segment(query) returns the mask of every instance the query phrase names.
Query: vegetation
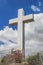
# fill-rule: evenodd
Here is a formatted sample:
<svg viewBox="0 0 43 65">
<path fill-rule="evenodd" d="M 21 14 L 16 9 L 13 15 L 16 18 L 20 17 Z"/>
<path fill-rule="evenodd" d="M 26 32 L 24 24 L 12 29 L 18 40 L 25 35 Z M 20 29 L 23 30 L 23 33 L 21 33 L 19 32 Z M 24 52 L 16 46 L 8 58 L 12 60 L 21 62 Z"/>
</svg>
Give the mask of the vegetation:
<svg viewBox="0 0 43 65">
<path fill-rule="evenodd" d="M 7 65 L 8 63 L 7 57 L 4 56 L 1 61 L 1 64 L 0 65 Z"/>
<path fill-rule="evenodd" d="M 10 54 L 3 57 L 1 61 L 1 63 L 5 63 L 5 64 L 13 62 L 14 64 L 14 62 L 19 63 L 23 62 L 22 61 L 22 54 L 20 50 L 15 50 L 17 51 L 14 51 Z"/>
<path fill-rule="evenodd" d="M 23 57 L 22 54 L 20 50 L 16 50 L 16 51 L 14 51 L 10 54 L 3 57 L 1 61 L 1 64 L 0 65 L 8 65 L 9 62 L 12 63 L 12 61 L 13 61 L 13 64 L 15 62 L 15 63 L 21 63 L 21 65 L 43 65 L 42 63 L 43 62 L 43 55 L 40 54 L 40 53 L 37 53 L 36 55 L 33 55 L 33 56 L 28 56 L 28 58 L 26 59 L 26 61 L 22 61 Z M 41 56 L 41 57 L 40 57 Z M 14 61 L 13 60 L 14 60 Z"/>
<path fill-rule="evenodd" d="M 42 65 L 42 63 L 40 59 L 40 53 L 36 53 L 38 54 L 28 57 L 27 61 L 29 65 Z"/>
<path fill-rule="evenodd" d="M 18 51 L 15 51 L 15 62 L 17 63 L 21 63 L 22 61 L 22 54 L 20 50 L 16 50 Z"/>
</svg>

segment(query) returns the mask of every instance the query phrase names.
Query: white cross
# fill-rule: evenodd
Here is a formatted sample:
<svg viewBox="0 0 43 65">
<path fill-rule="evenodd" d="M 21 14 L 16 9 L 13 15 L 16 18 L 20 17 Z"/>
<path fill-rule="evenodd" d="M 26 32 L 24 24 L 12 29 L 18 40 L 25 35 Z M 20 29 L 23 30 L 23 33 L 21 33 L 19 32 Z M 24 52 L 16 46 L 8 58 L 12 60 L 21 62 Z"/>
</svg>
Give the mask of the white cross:
<svg viewBox="0 0 43 65">
<path fill-rule="evenodd" d="M 15 25 L 18 24 L 18 35 L 17 48 L 18 50 L 22 50 L 23 55 L 25 56 L 25 49 L 24 36 L 24 23 L 35 21 L 34 20 L 33 14 L 24 16 L 24 10 L 23 9 L 19 9 L 18 12 L 18 18 L 12 19 L 9 20 L 9 24 L 11 25 Z"/>
</svg>

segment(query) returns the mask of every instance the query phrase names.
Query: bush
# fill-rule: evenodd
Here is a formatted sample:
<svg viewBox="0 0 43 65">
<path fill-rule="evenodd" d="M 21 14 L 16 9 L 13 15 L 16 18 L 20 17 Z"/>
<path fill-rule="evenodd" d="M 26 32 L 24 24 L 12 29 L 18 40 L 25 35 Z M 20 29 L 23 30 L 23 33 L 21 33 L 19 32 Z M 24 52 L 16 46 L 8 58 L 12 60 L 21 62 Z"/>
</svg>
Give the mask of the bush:
<svg viewBox="0 0 43 65">
<path fill-rule="evenodd" d="M 0 65 L 8 65 L 8 62 L 6 57 L 4 56 L 1 61 L 1 64 Z"/>
<path fill-rule="evenodd" d="M 41 65 L 42 64 L 40 60 L 39 53 L 36 53 L 38 54 L 28 57 L 27 62 L 28 60 L 29 65 Z"/>
<path fill-rule="evenodd" d="M 5 61 L 4 56 L 1 61 L 1 63 L 4 63 Z"/>
<path fill-rule="evenodd" d="M 22 61 L 22 54 L 20 50 L 16 50 L 15 53 L 15 62 L 17 63 L 21 63 Z"/>
</svg>

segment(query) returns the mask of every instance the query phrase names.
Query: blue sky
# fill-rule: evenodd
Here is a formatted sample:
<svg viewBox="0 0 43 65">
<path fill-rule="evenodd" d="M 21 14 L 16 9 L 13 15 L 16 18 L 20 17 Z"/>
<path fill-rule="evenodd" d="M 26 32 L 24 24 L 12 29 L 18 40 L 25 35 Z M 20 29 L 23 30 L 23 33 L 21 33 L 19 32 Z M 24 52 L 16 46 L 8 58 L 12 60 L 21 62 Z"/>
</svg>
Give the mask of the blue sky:
<svg viewBox="0 0 43 65">
<path fill-rule="evenodd" d="M 43 10 L 43 0 L 0 0 L 0 30 L 4 28 L 5 26 L 9 26 L 9 19 L 16 18 L 18 15 L 18 11 L 17 13 L 18 9 L 23 8 L 25 11 L 25 15 L 33 13 L 40 13 L 41 12 L 42 14 Z M 38 9 L 33 11 L 34 10 L 30 7 L 34 6 L 32 7 L 36 6 L 35 7 Z M 14 27 L 17 28 L 17 26 Z M 37 10 L 38 10 L 38 11 L 37 12 Z"/>
</svg>

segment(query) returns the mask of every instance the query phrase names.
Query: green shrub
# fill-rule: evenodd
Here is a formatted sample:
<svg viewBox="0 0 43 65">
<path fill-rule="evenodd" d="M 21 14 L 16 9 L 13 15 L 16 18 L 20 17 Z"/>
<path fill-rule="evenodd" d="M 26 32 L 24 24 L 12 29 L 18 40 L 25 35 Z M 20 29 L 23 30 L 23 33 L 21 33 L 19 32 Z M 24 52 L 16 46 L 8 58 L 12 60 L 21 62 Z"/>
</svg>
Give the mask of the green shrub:
<svg viewBox="0 0 43 65">
<path fill-rule="evenodd" d="M 27 61 L 29 64 L 30 65 L 41 65 L 40 56 L 40 54 L 38 52 L 37 54 L 32 56 L 28 57 Z"/>
</svg>

